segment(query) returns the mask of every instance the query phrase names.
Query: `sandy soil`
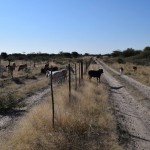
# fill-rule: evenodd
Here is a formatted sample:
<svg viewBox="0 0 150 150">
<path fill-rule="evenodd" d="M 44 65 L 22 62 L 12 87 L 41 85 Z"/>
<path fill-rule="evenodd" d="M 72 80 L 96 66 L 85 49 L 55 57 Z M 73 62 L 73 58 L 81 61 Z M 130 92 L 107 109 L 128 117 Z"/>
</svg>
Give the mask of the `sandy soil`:
<svg viewBox="0 0 150 150">
<path fill-rule="evenodd" d="M 110 95 L 110 99 L 112 103 L 117 121 L 119 134 L 120 138 L 120 143 L 124 145 L 124 149 L 141 150 L 150 150 L 150 87 L 143 85 L 140 83 L 127 76 L 123 75 L 121 75 L 116 71 L 109 67 L 104 63 L 101 61 L 96 60 L 98 61 L 97 62 L 104 71 L 104 73 L 102 76 L 107 82 L 109 86 Z"/>
</svg>

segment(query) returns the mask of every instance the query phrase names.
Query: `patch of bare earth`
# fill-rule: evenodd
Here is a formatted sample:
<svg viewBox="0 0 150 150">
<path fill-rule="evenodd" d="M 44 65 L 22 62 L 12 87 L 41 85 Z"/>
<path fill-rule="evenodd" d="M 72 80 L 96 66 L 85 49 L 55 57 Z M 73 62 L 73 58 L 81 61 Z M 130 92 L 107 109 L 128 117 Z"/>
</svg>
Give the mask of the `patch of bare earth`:
<svg viewBox="0 0 150 150">
<path fill-rule="evenodd" d="M 111 68 L 101 61 L 97 60 L 97 62 L 104 71 L 104 73 L 102 76 L 107 82 L 109 86 L 110 92 L 110 99 L 112 103 L 114 110 L 118 125 L 118 129 L 120 137 L 120 143 L 124 145 L 124 149 L 141 150 L 149 150 L 150 148 L 150 87 L 144 85 L 125 75 L 120 75 L 118 72 Z"/>
</svg>

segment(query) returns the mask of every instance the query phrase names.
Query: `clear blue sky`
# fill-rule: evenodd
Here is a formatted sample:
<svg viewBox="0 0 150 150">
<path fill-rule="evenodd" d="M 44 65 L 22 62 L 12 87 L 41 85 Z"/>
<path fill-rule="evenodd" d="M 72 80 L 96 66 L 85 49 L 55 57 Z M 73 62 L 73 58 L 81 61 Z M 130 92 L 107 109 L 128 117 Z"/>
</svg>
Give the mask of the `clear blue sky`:
<svg viewBox="0 0 150 150">
<path fill-rule="evenodd" d="M 15 53 L 30 53 L 34 52 L 51 53 L 58 53 L 61 51 L 66 52 L 70 52 L 77 51 L 78 53 L 103 54 L 110 53 L 117 49 L 124 50 L 128 48 L 141 49 L 145 47 L 150 45 L 150 0 L 0 0 L 0 52 Z"/>
</svg>

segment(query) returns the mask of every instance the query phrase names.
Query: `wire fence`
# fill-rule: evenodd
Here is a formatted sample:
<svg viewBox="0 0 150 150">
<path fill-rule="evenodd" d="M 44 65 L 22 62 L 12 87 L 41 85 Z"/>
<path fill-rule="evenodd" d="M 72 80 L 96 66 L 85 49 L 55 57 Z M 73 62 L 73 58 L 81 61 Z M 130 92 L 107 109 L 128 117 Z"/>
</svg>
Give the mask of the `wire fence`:
<svg viewBox="0 0 150 150">
<path fill-rule="evenodd" d="M 79 61 L 79 62 L 74 64 L 74 73 L 72 78 L 71 70 L 71 66 L 69 62 L 68 67 L 69 68 L 68 71 L 68 91 L 69 103 L 71 103 L 71 97 L 72 99 L 71 95 L 73 86 L 72 88 L 72 82 L 76 83 L 75 84 L 75 90 L 77 90 L 78 86 L 80 86 L 84 78 L 83 77 L 84 74 L 86 73 L 89 66 L 91 62 L 91 58 L 89 62 L 87 62 L 83 63 L 83 60 Z M 55 105 L 53 90 L 53 85 L 52 70 L 51 73 L 51 94 L 52 110 L 52 125 L 54 129 L 55 125 L 55 121 L 54 123 L 55 117 L 55 110 L 54 103 Z M 78 79 L 77 77 L 78 74 Z"/>
</svg>

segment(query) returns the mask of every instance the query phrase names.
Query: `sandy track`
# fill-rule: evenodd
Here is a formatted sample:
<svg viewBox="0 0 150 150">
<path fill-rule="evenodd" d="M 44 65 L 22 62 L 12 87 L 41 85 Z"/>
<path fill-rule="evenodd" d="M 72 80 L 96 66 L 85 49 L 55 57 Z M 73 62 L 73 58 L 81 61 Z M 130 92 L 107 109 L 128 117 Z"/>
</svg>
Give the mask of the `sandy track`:
<svg viewBox="0 0 150 150">
<path fill-rule="evenodd" d="M 150 106 L 150 87 L 148 87 L 124 75 L 120 75 L 118 72 L 113 69 L 109 67 L 104 63 L 100 61 L 96 61 L 104 70 L 104 74 L 101 76 L 108 82 L 110 89 L 110 98 L 113 105 L 114 111 L 117 119 L 118 127 L 120 134 L 120 139 L 125 149 L 146 150 L 150 150 Z"/>
</svg>

